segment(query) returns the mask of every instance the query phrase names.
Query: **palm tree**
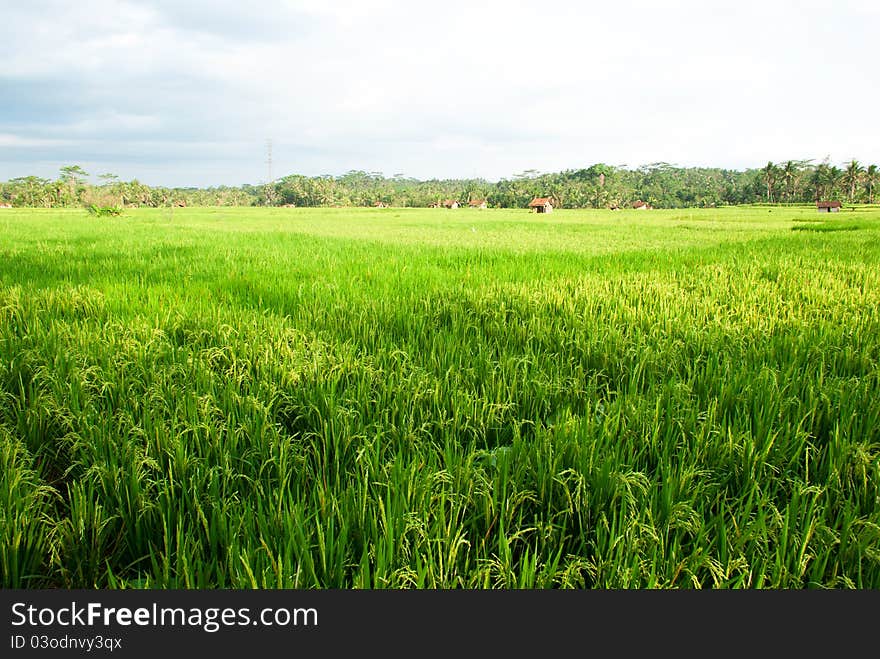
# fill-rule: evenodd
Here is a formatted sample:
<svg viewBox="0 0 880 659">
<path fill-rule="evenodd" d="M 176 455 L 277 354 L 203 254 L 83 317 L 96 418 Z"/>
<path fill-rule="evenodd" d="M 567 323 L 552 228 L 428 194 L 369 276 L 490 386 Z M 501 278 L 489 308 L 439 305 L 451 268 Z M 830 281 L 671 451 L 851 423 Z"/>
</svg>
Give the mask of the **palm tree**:
<svg viewBox="0 0 880 659">
<path fill-rule="evenodd" d="M 784 165 L 781 170 L 781 176 L 785 185 L 786 201 L 790 203 L 793 195 L 795 186 L 800 172 L 801 162 L 789 160 Z"/>
<path fill-rule="evenodd" d="M 51 182 L 47 179 L 34 176 L 18 177 L 11 179 L 7 182 L 12 186 L 12 194 L 15 201 L 16 205 L 27 206 L 51 206 Z"/>
<path fill-rule="evenodd" d="M 848 186 L 849 195 L 849 203 L 853 203 L 856 189 L 865 170 L 864 168 L 857 160 L 853 159 L 847 165 L 842 177 L 842 181 Z"/>
<path fill-rule="evenodd" d="M 68 198 L 68 202 L 76 201 L 79 189 L 86 181 L 89 174 L 83 170 L 81 166 L 77 165 L 69 165 L 60 168 L 61 175 L 59 180 L 67 185 Z"/>
<path fill-rule="evenodd" d="M 845 172 L 836 166 L 829 166 L 826 171 L 826 180 L 828 187 L 828 194 L 829 198 L 834 198 L 836 195 L 837 189 L 844 180 Z"/>
<path fill-rule="evenodd" d="M 880 173 L 878 173 L 878 167 L 875 163 L 867 167 L 864 173 L 864 181 L 868 196 L 868 203 L 873 205 L 873 196 L 874 190 L 880 178 Z"/>
<path fill-rule="evenodd" d="M 780 175 L 780 170 L 772 161 L 768 161 L 767 165 L 761 170 L 763 174 L 767 190 L 767 197 L 768 203 L 773 203 L 773 189 Z"/>
<path fill-rule="evenodd" d="M 824 162 L 815 167 L 810 178 L 810 182 L 814 189 L 814 200 L 817 201 L 822 200 L 825 196 L 825 188 L 827 181 L 827 172 L 829 165 Z"/>
</svg>

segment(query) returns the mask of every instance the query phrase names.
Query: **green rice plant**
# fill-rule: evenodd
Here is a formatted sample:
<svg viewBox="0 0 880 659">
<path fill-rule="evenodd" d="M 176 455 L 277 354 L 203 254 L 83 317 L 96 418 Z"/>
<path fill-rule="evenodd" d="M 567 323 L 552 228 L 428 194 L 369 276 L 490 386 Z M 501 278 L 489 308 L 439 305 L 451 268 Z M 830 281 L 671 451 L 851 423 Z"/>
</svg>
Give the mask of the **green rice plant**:
<svg viewBox="0 0 880 659">
<path fill-rule="evenodd" d="M 51 550 L 50 537 L 54 526 L 52 514 L 56 496 L 56 491 L 41 482 L 32 457 L 20 442 L 15 439 L 5 428 L 0 427 L 0 578 L 0 585 L 4 588 L 39 588 L 47 585 Z"/>
<path fill-rule="evenodd" d="M 476 220 L 407 209 L 380 215 L 355 209 L 181 208 L 170 225 L 158 209 L 132 209 L 124 226 L 91 223 L 80 210 L 35 210 L 17 213 L 0 236 L 0 453 L 3 586 L 118 588 L 880 588 L 880 263 L 878 211 L 861 212 L 857 231 L 791 231 L 815 209 L 791 207 L 782 218 L 740 207 L 611 217 L 604 211 L 560 211 L 547 220 L 513 210 L 489 210 Z"/>
</svg>

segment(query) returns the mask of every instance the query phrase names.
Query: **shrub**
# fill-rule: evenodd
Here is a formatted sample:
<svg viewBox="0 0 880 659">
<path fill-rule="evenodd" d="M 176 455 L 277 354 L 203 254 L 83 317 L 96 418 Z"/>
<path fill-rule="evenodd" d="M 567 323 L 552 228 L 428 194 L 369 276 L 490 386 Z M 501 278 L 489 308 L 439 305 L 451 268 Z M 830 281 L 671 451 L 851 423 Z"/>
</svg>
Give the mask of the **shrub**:
<svg viewBox="0 0 880 659">
<path fill-rule="evenodd" d="M 112 206 L 100 207 L 95 204 L 90 204 L 86 207 L 90 214 L 101 217 L 102 216 L 118 216 L 122 214 L 123 210 L 120 206 Z"/>
</svg>

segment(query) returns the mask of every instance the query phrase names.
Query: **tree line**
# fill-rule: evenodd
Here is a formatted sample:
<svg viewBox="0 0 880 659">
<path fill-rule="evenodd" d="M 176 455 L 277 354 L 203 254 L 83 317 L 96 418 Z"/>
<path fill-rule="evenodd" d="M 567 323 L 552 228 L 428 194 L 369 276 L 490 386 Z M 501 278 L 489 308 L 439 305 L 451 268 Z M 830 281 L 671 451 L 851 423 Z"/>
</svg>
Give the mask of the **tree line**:
<svg viewBox="0 0 880 659">
<path fill-rule="evenodd" d="M 632 169 L 599 163 L 586 168 L 547 173 L 529 170 L 493 183 L 481 178 L 420 180 L 400 175 L 387 177 L 380 173 L 353 170 L 341 175 L 306 176 L 295 173 L 266 184 L 199 188 L 148 186 L 136 180 L 124 181 L 111 172 L 93 177 L 78 165 L 63 166 L 54 180 L 33 176 L 19 177 L 0 183 L 0 204 L 28 207 L 60 207 L 99 206 L 120 208 L 178 206 L 369 206 L 425 207 L 450 199 L 463 204 L 471 200 L 485 199 L 490 207 L 523 208 L 535 197 L 550 197 L 562 208 L 626 208 L 638 199 L 658 208 L 709 207 L 760 203 L 785 204 L 812 203 L 819 200 L 874 204 L 878 179 L 878 165 L 864 165 L 855 159 L 841 165 L 803 160 L 790 160 L 747 170 L 675 166 L 661 161 Z"/>
</svg>

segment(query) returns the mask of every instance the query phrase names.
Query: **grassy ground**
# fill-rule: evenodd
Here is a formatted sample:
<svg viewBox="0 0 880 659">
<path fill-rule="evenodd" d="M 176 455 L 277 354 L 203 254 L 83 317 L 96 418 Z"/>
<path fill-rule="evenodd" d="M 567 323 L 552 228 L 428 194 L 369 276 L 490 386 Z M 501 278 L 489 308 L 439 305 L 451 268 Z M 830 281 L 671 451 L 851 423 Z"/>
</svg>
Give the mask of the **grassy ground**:
<svg viewBox="0 0 880 659">
<path fill-rule="evenodd" d="M 275 588 L 279 587 L 880 588 L 880 210 L 858 209 L 820 217 L 813 208 L 763 208 L 686 211 L 561 211 L 541 217 L 520 210 L 290 209 L 149 209 L 98 219 L 78 210 L 0 210 L 0 587 Z"/>
</svg>

